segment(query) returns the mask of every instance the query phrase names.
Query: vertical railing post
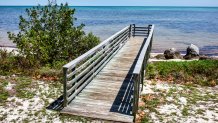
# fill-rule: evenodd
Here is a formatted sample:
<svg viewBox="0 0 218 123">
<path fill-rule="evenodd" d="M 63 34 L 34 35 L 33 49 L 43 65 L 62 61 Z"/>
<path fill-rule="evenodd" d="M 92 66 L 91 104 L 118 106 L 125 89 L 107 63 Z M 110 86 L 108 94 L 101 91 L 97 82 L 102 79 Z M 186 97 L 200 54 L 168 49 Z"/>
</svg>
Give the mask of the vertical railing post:
<svg viewBox="0 0 218 123">
<path fill-rule="evenodd" d="M 131 37 L 132 33 L 132 24 L 130 24 L 129 29 L 129 39 Z"/>
<path fill-rule="evenodd" d="M 137 82 L 138 87 L 137 91 L 138 93 L 137 98 L 137 102 L 136 105 L 137 103 L 137 108 L 138 110 L 138 105 L 140 93 L 139 94 L 141 79 L 142 81 L 142 74 L 140 73 L 138 77 L 138 84 Z M 142 70 L 141 69 L 141 71 L 142 71 Z M 137 111 L 136 110 L 136 112 L 137 112 Z"/>
<path fill-rule="evenodd" d="M 73 73 L 76 69 L 74 66 L 72 69 L 72 71 Z M 76 82 L 72 84 L 72 87 L 77 84 L 77 80 Z M 76 73 L 72 76 L 72 81 L 75 77 Z M 77 88 L 77 86 L 74 91 L 73 92 L 73 93 L 76 92 Z"/>
<path fill-rule="evenodd" d="M 148 58 L 150 58 L 150 53 L 152 49 L 153 37 L 153 32 L 151 35 L 151 38 L 149 46 L 149 54 Z M 152 27 L 152 25 L 150 25 L 148 26 Z"/>
<path fill-rule="evenodd" d="M 148 36 L 149 36 L 151 28 L 152 25 L 148 25 Z"/>
<path fill-rule="evenodd" d="M 137 75 L 134 74 L 133 77 L 134 88 L 133 95 L 133 110 L 134 122 L 136 117 L 137 111 L 137 106 L 136 108 L 137 98 Z"/>
<path fill-rule="evenodd" d="M 133 24 L 133 38 L 135 35 L 135 24 Z"/>
<path fill-rule="evenodd" d="M 68 103 L 67 98 L 67 71 L 68 69 L 67 68 L 63 68 L 63 90 L 64 88 L 63 97 L 64 99 L 63 106 L 66 107 Z"/>
<path fill-rule="evenodd" d="M 150 45 L 150 52 L 152 48 L 153 38 L 153 33 L 151 38 Z"/>
<path fill-rule="evenodd" d="M 141 84 L 142 88 L 141 86 L 141 92 L 143 89 L 144 78 L 145 68 L 145 63 L 146 61 L 144 56 L 143 62 L 142 66 L 143 64 L 142 68 L 141 72 L 142 71 Z"/>
<path fill-rule="evenodd" d="M 139 95 L 140 85 L 141 75 L 139 74 L 135 74 L 133 75 L 134 77 L 133 81 L 134 79 L 134 87 L 133 102 L 133 109 L 134 123 L 136 119 L 135 120 L 138 109 Z"/>
</svg>

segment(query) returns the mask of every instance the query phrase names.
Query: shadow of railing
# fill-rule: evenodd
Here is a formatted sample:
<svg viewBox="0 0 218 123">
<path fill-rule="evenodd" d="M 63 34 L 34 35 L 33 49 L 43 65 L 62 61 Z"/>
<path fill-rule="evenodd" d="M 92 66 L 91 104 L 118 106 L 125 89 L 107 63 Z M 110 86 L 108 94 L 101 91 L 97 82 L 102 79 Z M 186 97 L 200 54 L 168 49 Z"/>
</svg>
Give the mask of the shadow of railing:
<svg viewBox="0 0 218 123">
<path fill-rule="evenodd" d="M 63 106 L 64 98 L 63 100 L 63 95 L 58 98 L 47 107 L 46 108 L 46 109 L 51 110 L 59 111 L 63 109 L 64 107 Z"/>
<path fill-rule="evenodd" d="M 127 74 L 123 82 L 122 83 L 122 84 L 118 93 L 111 107 L 110 112 L 115 112 L 128 115 L 133 115 L 132 113 L 133 103 L 132 105 L 133 101 L 134 84 L 134 80 L 133 71 L 134 69 L 138 58 L 147 39 L 148 38 L 144 38 L 144 40 L 136 57 Z"/>
</svg>

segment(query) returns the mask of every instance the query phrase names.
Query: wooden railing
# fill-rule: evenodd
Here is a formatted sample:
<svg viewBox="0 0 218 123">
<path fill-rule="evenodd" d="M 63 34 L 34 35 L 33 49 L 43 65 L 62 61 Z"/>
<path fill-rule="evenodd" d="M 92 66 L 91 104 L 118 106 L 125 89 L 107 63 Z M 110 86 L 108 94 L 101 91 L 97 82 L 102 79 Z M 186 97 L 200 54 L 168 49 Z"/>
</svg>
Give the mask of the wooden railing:
<svg viewBox="0 0 218 123">
<path fill-rule="evenodd" d="M 134 87 L 133 102 L 133 111 L 134 119 L 137 113 L 138 108 L 138 104 L 140 93 L 140 91 L 143 90 L 143 83 L 145 72 L 145 70 L 149 56 L 152 46 L 153 37 L 154 25 L 149 25 L 147 29 L 148 29 L 148 37 L 144 39 L 144 44 L 139 55 L 135 66 L 133 72 Z M 140 89 L 140 83 L 141 85 L 141 90 Z"/>
<path fill-rule="evenodd" d="M 64 84 L 64 106 L 67 106 L 69 102 L 73 100 L 84 88 L 100 71 L 109 61 L 119 50 L 125 43 L 130 36 L 131 30 L 130 26 L 126 27 L 98 45 L 79 57 L 78 58 L 63 66 Z"/>
<path fill-rule="evenodd" d="M 132 34 L 133 38 L 135 36 L 142 36 L 147 37 L 149 34 L 149 30 L 150 32 L 149 26 L 147 27 L 136 27 L 135 24 L 132 24 Z"/>
</svg>

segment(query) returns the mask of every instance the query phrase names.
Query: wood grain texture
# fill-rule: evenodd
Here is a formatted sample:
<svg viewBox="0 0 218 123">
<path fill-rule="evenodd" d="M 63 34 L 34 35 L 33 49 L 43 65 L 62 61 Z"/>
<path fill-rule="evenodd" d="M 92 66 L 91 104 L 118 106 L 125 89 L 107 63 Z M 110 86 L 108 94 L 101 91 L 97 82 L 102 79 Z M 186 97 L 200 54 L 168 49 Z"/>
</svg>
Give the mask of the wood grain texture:
<svg viewBox="0 0 218 123">
<path fill-rule="evenodd" d="M 133 90 L 133 82 L 132 78 L 133 70 L 137 61 L 139 52 L 144 40 L 144 37 L 131 37 L 126 43 L 118 52 L 108 63 L 98 74 L 75 98 L 75 99 L 68 104 L 60 113 L 65 113 L 74 115 L 100 119 L 111 121 L 122 122 L 133 122 L 132 106 Z"/>
</svg>

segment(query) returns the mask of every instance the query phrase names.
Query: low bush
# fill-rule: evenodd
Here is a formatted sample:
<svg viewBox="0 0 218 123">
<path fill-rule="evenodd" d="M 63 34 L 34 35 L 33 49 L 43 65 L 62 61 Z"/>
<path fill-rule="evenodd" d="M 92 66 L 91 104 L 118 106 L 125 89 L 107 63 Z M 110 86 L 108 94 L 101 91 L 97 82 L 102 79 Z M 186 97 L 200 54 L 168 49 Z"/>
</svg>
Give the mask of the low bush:
<svg viewBox="0 0 218 123">
<path fill-rule="evenodd" d="M 166 81 L 171 81 L 177 83 L 190 83 L 202 85 L 207 86 L 214 86 L 218 84 L 218 61 L 214 60 L 199 60 L 199 61 L 179 62 L 159 62 L 153 63 L 148 65 L 147 69 L 146 78 L 149 79 L 160 79 Z"/>
</svg>

